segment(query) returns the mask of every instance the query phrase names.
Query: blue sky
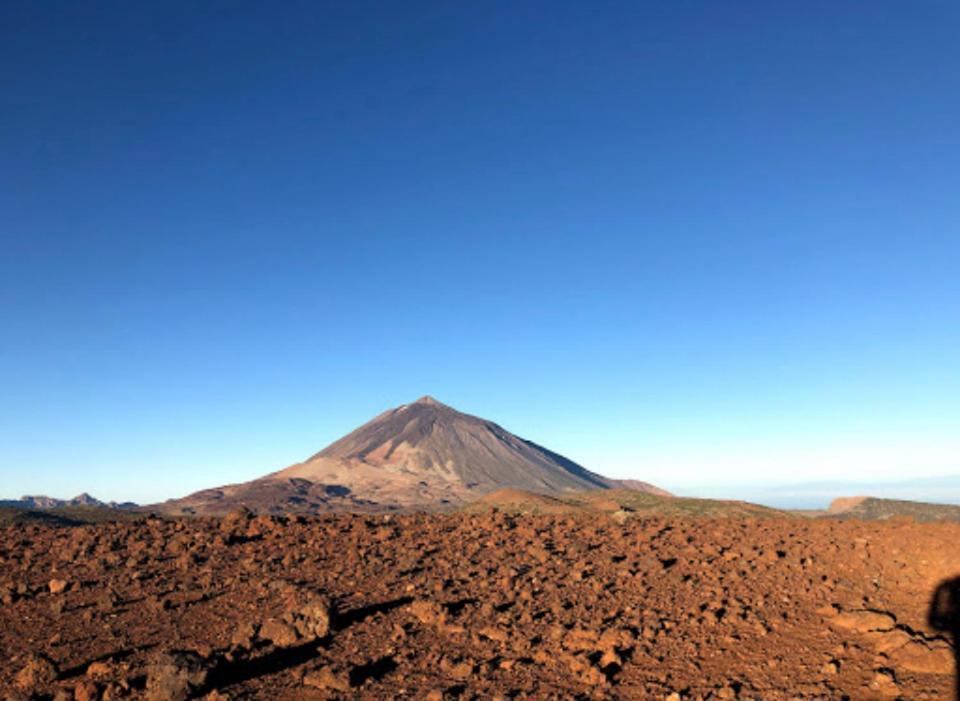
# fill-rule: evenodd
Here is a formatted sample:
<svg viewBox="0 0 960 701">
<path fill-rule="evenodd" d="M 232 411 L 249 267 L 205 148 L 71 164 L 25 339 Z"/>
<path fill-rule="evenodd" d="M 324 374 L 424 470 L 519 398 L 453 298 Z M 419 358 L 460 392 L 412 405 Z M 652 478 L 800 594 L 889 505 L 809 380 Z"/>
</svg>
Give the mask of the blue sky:
<svg viewBox="0 0 960 701">
<path fill-rule="evenodd" d="M 384 409 L 428 393 L 561 452 L 594 470 L 693 492 L 707 485 L 793 484 L 811 479 L 882 480 L 960 473 L 960 6 L 953 2 L 387 3 L 13 3 L 0 6 L 0 496 L 46 493 L 149 501 L 256 476 L 302 459 Z"/>
</svg>

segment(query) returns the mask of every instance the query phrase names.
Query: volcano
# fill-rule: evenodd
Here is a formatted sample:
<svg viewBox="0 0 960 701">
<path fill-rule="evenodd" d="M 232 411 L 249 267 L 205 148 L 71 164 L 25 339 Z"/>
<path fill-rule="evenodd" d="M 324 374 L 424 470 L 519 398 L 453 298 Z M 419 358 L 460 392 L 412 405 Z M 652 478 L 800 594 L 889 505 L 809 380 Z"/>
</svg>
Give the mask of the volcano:
<svg viewBox="0 0 960 701">
<path fill-rule="evenodd" d="M 458 411 L 428 396 L 385 412 L 302 462 L 247 483 L 206 490 L 157 506 L 164 511 L 183 513 L 220 513 L 242 506 L 258 511 L 279 512 L 349 510 L 369 511 L 442 508 L 467 503 L 500 489 L 519 489 L 546 495 L 560 495 L 587 490 L 624 488 L 664 495 L 664 491 L 644 482 L 612 480 L 590 471 L 563 456 L 513 434 L 493 422 Z"/>
</svg>

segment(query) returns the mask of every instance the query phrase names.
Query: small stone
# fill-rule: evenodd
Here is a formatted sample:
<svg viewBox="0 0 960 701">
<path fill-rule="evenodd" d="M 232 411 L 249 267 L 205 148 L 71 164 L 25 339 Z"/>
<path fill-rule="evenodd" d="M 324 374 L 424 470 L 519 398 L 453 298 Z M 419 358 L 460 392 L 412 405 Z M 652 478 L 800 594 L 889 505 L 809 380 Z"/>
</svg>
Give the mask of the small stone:
<svg viewBox="0 0 960 701">
<path fill-rule="evenodd" d="M 206 682 L 208 674 L 204 660 L 194 653 L 175 651 L 158 655 L 150 664 L 147 671 L 146 700 L 151 701 L 184 701 L 189 698 Z"/>
<path fill-rule="evenodd" d="M 493 627 L 487 627 L 478 631 L 479 635 L 488 639 L 499 642 L 505 642 L 508 640 L 508 636 L 507 632 L 499 628 Z"/>
<path fill-rule="evenodd" d="M 348 691 L 350 687 L 349 680 L 346 674 L 337 672 L 327 665 L 309 673 L 304 676 L 303 685 L 315 688 L 341 691 Z"/>
<path fill-rule="evenodd" d="M 249 649 L 252 645 L 253 641 L 257 634 L 257 627 L 250 622 L 239 625 L 232 635 L 231 644 L 236 647 L 243 649 Z"/>
<path fill-rule="evenodd" d="M 104 661 L 94 661 L 87 667 L 86 676 L 94 679 L 110 677 L 111 672 L 111 668 L 110 664 Z"/>
<path fill-rule="evenodd" d="M 457 679 L 463 680 L 468 678 L 474 674 L 474 667 L 469 661 L 457 661 L 444 657 L 440 663 L 440 669 L 449 675 Z"/>
<path fill-rule="evenodd" d="M 121 602 L 120 598 L 115 592 L 108 588 L 97 597 L 97 605 L 100 611 L 110 611 L 114 608 Z"/>
<path fill-rule="evenodd" d="M 314 596 L 294 613 L 294 625 L 298 633 L 305 638 L 324 638 L 329 632 L 331 615 L 329 602 L 325 598 L 318 596 Z"/>
<path fill-rule="evenodd" d="M 56 679 L 58 672 L 56 665 L 48 658 L 40 653 L 28 656 L 26 663 L 16 675 L 13 681 L 16 687 L 23 690 L 32 690 L 39 686 L 47 684 Z"/>
<path fill-rule="evenodd" d="M 894 697 L 899 696 L 900 692 L 899 686 L 892 671 L 884 669 L 876 671 L 873 679 L 870 684 L 870 688 L 883 696 L 887 696 Z"/>
<path fill-rule="evenodd" d="M 96 683 L 90 680 L 82 680 L 75 685 L 74 690 L 74 697 L 75 701 L 98 701 L 99 697 L 99 691 Z"/>
<path fill-rule="evenodd" d="M 67 585 L 67 581 L 60 579 L 51 579 L 48 585 L 51 594 L 59 594 L 66 590 Z"/>
<path fill-rule="evenodd" d="M 297 632 L 292 626 L 274 619 L 270 619 L 261 626 L 259 633 L 260 638 L 270 642 L 279 647 L 288 647 L 296 644 L 299 639 Z"/>
<path fill-rule="evenodd" d="M 835 627 L 850 630 L 861 633 L 865 633 L 873 631 L 888 631 L 894 628 L 896 622 L 893 616 L 888 613 L 864 610 L 859 610 L 842 613 L 836 616 L 829 623 Z"/>
<path fill-rule="evenodd" d="M 427 600 L 418 600 L 410 604 L 409 609 L 415 618 L 423 624 L 429 625 L 438 624 L 443 624 L 446 620 L 446 615 L 444 610 L 438 603 Z"/>
</svg>

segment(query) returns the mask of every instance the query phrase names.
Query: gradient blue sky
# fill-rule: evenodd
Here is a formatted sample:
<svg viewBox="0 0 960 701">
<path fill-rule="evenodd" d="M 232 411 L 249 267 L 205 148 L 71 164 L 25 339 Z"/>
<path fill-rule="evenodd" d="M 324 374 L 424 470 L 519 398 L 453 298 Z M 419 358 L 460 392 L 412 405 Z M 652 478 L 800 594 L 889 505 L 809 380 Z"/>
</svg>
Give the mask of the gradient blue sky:
<svg viewBox="0 0 960 701">
<path fill-rule="evenodd" d="M 0 6 L 0 496 L 43 493 L 151 501 L 258 475 L 302 459 L 382 410 L 429 393 L 462 410 L 488 417 L 597 471 L 694 492 L 705 485 L 889 479 L 960 473 L 960 9 L 956 2 L 361 3 L 13 2 Z"/>
</svg>

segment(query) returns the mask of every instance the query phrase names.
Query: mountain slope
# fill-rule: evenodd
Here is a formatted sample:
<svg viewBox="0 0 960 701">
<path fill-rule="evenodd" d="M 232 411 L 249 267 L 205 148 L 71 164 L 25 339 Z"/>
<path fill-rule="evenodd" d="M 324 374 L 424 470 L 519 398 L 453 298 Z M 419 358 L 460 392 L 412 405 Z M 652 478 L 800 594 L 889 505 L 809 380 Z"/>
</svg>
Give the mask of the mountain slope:
<svg viewBox="0 0 960 701">
<path fill-rule="evenodd" d="M 519 514 L 541 514 L 552 513 L 575 514 L 609 514 L 621 522 L 635 517 L 767 518 L 784 515 L 779 511 L 767 507 L 740 501 L 699 499 L 665 496 L 660 494 L 619 488 L 601 490 L 594 490 L 559 496 L 548 496 L 512 489 L 497 490 L 464 507 L 464 511 L 475 513 L 493 510 Z"/>
<path fill-rule="evenodd" d="M 241 504 L 258 510 L 290 511 L 365 510 L 441 507 L 469 502 L 497 489 L 510 488 L 555 496 L 586 490 L 626 487 L 661 494 L 667 494 L 645 483 L 610 480 L 530 441 L 519 438 L 491 421 L 465 414 L 426 396 L 417 401 L 387 411 L 302 462 L 248 483 L 207 490 L 161 505 L 167 511 L 220 512 Z"/>
</svg>

